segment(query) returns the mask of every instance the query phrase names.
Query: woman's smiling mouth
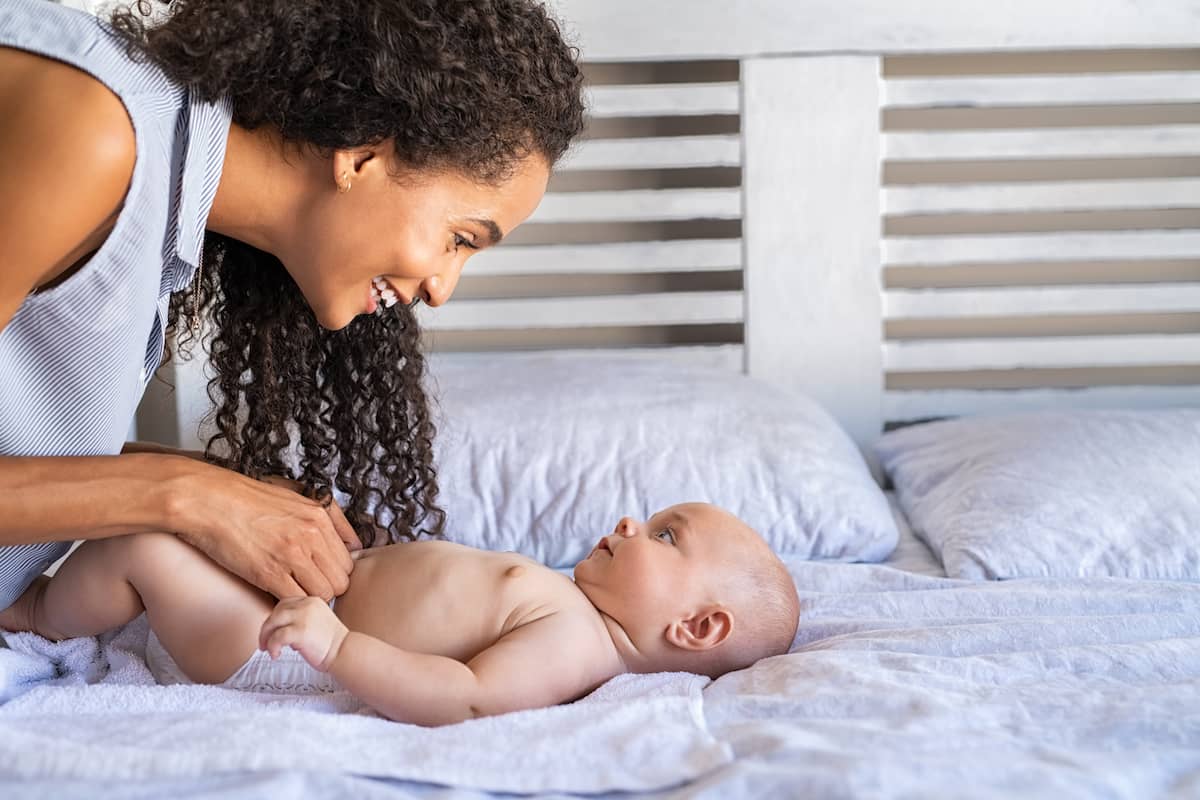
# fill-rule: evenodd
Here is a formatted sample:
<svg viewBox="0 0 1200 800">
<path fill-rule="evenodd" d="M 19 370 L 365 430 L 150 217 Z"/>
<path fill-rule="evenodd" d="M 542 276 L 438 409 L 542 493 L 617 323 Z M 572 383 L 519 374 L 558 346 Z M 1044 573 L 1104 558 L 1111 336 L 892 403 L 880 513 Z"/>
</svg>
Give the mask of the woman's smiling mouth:
<svg viewBox="0 0 1200 800">
<path fill-rule="evenodd" d="M 373 278 L 370 290 L 370 297 L 376 304 L 380 304 L 387 308 L 393 307 L 401 298 L 392 285 L 380 276 Z"/>
</svg>

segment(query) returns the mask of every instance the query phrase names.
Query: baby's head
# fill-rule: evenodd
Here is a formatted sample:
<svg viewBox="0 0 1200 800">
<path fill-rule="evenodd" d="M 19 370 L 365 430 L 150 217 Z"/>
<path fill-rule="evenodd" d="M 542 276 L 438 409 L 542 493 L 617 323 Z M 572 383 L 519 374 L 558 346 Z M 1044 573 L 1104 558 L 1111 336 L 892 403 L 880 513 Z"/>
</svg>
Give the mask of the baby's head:
<svg viewBox="0 0 1200 800">
<path fill-rule="evenodd" d="M 575 582 L 597 609 L 620 624 L 638 657 L 637 671 L 688 671 L 714 677 L 788 650 L 798 627 L 799 603 L 793 581 L 785 567 L 759 535 L 737 517 L 709 503 L 685 503 L 662 510 L 643 522 L 622 517 L 613 533 L 602 538 L 587 558 L 575 565 Z"/>
</svg>

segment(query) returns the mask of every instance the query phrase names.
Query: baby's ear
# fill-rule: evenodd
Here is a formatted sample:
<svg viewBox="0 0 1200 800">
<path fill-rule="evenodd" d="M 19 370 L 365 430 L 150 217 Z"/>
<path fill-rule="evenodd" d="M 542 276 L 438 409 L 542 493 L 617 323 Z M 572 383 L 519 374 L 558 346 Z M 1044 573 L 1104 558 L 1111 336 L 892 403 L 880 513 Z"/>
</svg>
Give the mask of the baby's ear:
<svg viewBox="0 0 1200 800">
<path fill-rule="evenodd" d="M 733 630 L 734 621 L 732 612 L 721 606 L 708 606 L 688 618 L 677 620 L 669 625 L 664 635 L 668 642 L 682 649 L 692 651 L 704 651 L 713 649 L 728 639 Z"/>
</svg>

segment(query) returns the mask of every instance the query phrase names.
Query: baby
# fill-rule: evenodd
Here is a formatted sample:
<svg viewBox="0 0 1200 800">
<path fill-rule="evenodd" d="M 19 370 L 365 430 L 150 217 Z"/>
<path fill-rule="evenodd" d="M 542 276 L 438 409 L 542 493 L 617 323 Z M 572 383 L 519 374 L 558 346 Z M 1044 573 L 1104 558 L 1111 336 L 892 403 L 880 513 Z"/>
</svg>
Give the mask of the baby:
<svg viewBox="0 0 1200 800">
<path fill-rule="evenodd" d="M 574 580 L 518 554 L 482 550 L 442 541 L 402 543 L 360 551 L 347 591 L 330 605 L 313 596 L 278 601 L 235 576 L 171 534 L 142 534 L 84 542 L 51 578 L 38 580 L 0 619 L 0 628 L 32 631 L 52 639 L 99 634 L 146 612 L 152 631 L 146 657 L 159 682 L 200 682 L 247 690 L 347 690 L 392 720 L 431 726 L 574 700 L 623 672 L 688 671 L 714 677 L 788 650 L 797 629 L 799 604 L 792 578 L 765 542 L 741 520 L 712 505 L 688 502 L 657 513 L 642 523 L 626 517 L 574 567 Z"/>
</svg>

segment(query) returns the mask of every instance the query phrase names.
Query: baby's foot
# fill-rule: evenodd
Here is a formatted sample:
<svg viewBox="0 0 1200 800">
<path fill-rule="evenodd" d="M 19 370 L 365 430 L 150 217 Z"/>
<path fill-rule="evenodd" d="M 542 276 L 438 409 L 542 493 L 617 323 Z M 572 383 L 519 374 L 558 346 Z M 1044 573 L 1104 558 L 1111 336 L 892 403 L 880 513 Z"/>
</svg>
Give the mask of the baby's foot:
<svg viewBox="0 0 1200 800">
<path fill-rule="evenodd" d="M 35 620 L 36 609 L 51 578 L 41 575 L 36 578 L 19 598 L 8 608 L 0 612 L 0 629 L 12 632 L 37 631 Z"/>
</svg>

